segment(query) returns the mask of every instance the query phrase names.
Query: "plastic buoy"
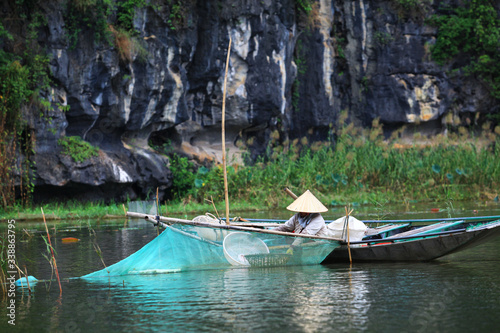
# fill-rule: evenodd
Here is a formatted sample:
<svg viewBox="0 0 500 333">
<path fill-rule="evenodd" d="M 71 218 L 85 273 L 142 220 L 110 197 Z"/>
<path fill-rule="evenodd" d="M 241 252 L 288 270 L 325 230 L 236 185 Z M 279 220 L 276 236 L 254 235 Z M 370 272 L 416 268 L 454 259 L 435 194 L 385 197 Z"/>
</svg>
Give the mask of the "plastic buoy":
<svg viewBox="0 0 500 333">
<path fill-rule="evenodd" d="M 67 238 L 62 238 L 62 242 L 64 243 L 77 242 L 79 241 L 79 239 L 72 237 L 65 237 Z"/>
<path fill-rule="evenodd" d="M 21 286 L 27 288 L 28 286 L 28 281 L 29 283 L 29 284 L 34 285 L 38 280 L 33 276 L 29 276 L 26 278 L 27 277 L 23 277 L 15 281 L 15 285 L 17 286 Z"/>
</svg>

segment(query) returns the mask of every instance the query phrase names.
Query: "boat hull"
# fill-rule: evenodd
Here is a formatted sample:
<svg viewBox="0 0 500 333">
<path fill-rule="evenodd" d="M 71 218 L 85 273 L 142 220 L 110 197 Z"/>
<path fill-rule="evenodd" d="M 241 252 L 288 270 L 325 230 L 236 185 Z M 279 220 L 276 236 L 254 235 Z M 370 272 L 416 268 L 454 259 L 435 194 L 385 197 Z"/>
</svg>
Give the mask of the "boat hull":
<svg viewBox="0 0 500 333">
<path fill-rule="evenodd" d="M 359 242 L 350 246 L 352 262 L 384 262 L 407 261 L 430 261 L 452 253 L 464 250 L 471 247 L 476 246 L 492 238 L 500 235 L 500 227 L 446 234 L 427 238 L 416 237 L 413 239 L 395 241 L 388 239 L 383 239 L 377 242 Z M 348 247 L 344 242 L 342 245 L 330 253 L 321 264 L 329 264 L 350 261 Z"/>
</svg>

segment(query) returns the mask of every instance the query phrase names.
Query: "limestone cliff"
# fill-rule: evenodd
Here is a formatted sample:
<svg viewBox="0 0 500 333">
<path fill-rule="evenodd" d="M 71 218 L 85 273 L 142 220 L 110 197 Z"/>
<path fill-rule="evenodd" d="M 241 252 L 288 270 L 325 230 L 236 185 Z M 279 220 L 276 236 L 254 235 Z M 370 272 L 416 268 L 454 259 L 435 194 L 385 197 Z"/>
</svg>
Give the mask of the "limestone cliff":
<svg viewBox="0 0 500 333">
<path fill-rule="evenodd" d="M 168 158 L 154 151 L 150 146 L 168 143 L 177 151 L 199 160 L 219 158 L 221 147 L 221 112 L 225 64 L 228 42 L 232 39 L 226 102 L 226 140 L 231 153 L 237 154 L 236 141 L 253 142 L 248 147 L 255 157 L 267 144 L 271 132 L 278 130 L 282 139 L 306 136 L 313 140 L 326 139 L 341 110 L 347 110 L 352 120 L 367 125 L 376 117 L 390 127 L 409 123 L 430 124 L 440 131 L 443 116 L 498 112 L 498 100 L 490 96 L 486 87 L 472 77 L 449 76 L 447 67 L 438 66 L 430 57 L 429 48 L 436 38 L 436 29 L 424 23 L 424 18 L 437 11 L 442 1 L 423 1 L 420 12 L 407 12 L 395 1 L 355 0 L 351 1 L 313 0 L 311 10 L 306 13 L 300 5 L 306 1 L 282 0 L 234 0 L 148 1 L 134 9 L 132 23 L 137 35 L 131 39 L 121 35 L 114 27 L 117 23 L 116 13 L 112 12 L 106 17 L 112 37 L 111 43 L 95 41 L 96 26 L 83 26 L 73 44 L 67 33 L 76 24 L 70 20 L 68 3 L 60 0 L 30 1 L 46 19 L 46 24 L 40 27 L 37 41 L 50 55 L 52 89 L 43 95 L 55 105 L 70 106 L 66 112 L 55 106 L 45 118 L 33 117 L 30 123 L 36 135 L 35 195 L 39 198 L 47 194 L 89 199 L 102 197 L 122 199 L 143 196 L 158 186 L 162 191 L 171 186 Z M 100 149 L 99 155 L 78 163 L 62 153 L 58 140 L 64 136 L 78 136 Z M 3 0 L 1 18 L 7 30 L 16 5 Z"/>
</svg>

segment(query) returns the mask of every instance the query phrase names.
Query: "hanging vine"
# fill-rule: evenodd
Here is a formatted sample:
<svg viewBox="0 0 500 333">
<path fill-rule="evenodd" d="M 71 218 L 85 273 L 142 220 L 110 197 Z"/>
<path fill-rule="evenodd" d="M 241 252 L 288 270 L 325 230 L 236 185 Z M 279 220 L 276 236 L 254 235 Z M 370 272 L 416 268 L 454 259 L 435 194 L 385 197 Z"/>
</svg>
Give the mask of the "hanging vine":
<svg viewBox="0 0 500 333">
<path fill-rule="evenodd" d="M 0 75 L 1 79 L 0 84 L 0 207 L 7 209 L 15 205 L 17 196 L 23 204 L 29 204 L 34 187 L 33 172 L 34 165 L 35 139 L 33 125 L 27 122 L 34 117 L 28 116 L 34 112 L 42 113 L 51 104 L 39 97 L 41 90 L 46 90 L 49 86 L 48 65 L 49 59 L 43 52 L 37 42 L 39 28 L 46 24 L 45 18 L 30 6 L 38 4 L 32 1 L 28 3 L 19 0 L 14 12 L 8 13 L 16 19 L 0 21 Z M 8 27 L 3 22 L 10 22 Z M 18 43 L 20 39 L 24 43 Z"/>
</svg>

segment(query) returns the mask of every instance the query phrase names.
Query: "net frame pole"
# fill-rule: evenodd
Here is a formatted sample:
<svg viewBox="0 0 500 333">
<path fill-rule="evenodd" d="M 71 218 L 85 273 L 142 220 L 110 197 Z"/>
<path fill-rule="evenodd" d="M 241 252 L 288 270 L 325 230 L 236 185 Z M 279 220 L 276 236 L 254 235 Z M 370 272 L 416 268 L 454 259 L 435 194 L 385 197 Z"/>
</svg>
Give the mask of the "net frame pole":
<svg viewBox="0 0 500 333">
<path fill-rule="evenodd" d="M 253 227 L 246 227 L 238 225 L 229 225 L 213 223 L 203 222 L 197 222 L 190 220 L 175 218 L 160 216 L 160 221 L 171 223 L 174 223 L 190 225 L 213 228 L 218 229 L 235 230 L 244 231 L 249 231 L 259 233 L 273 234 L 277 235 L 290 236 L 296 238 L 303 238 L 320 239 L 339 242 L 343 241 L 342 239 L 338 238 L 318 236 L 317 235 L 301 234 L 287 232 L 281 231 L 270 230 Z M 127 212 L 127 216 L 131 217 L 144 219 L 155 218 L 155 216 L 147 214 L 134 212 Z"/>
<path fill-rule="evenodd" d="M 228 185 L 227 174 L 226 161 L 226 157 L 225 134 L 225 108 L 227 79 L 227 75 L 230 56 L 231 45 L 232 41 L 231 36 L 229 36 L 229 44 L 227 54 L 225 73 L 224 80 L 223 94 L 222 111 L 222 125 L 221 123 L 222 131 L 222 161 L 223 165 L 224 185 L 225 202 L 226 214 L 226 224 L 228 225 L 230 224 L 229 215 L 229 208 Z"/>
</svg>

